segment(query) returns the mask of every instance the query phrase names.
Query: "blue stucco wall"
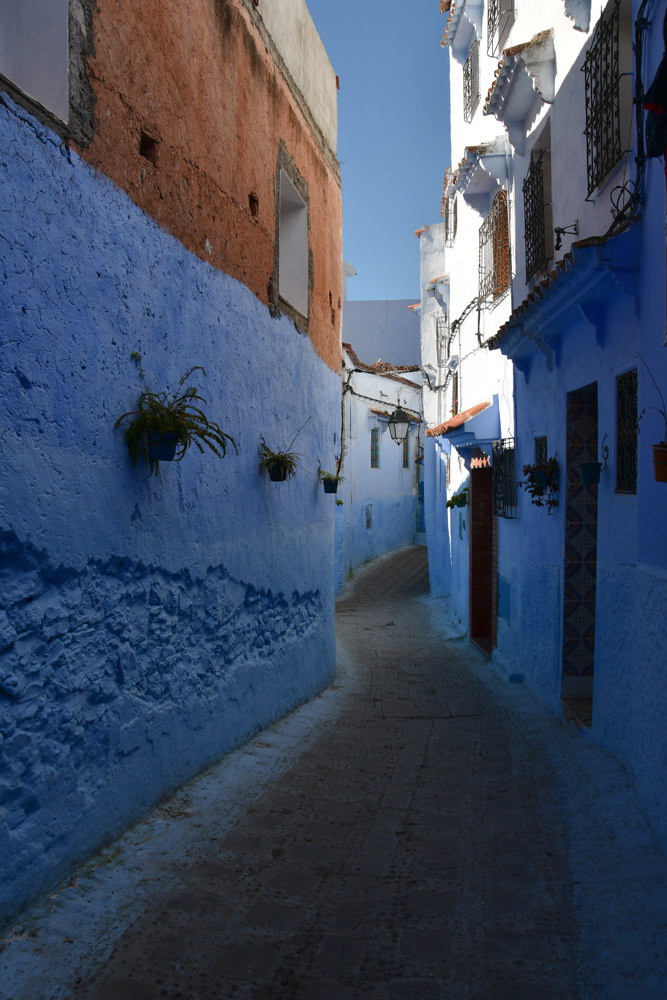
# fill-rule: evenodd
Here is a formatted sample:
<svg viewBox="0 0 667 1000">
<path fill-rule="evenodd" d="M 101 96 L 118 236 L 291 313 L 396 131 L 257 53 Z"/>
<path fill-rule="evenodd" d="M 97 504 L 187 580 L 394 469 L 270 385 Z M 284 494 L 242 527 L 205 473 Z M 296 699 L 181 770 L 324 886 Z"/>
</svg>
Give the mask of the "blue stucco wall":
<svg viewBox="0 0 667 1000">
<path fill-rule="evenodd" d="M 317 480 L 317 464 L 333 467 L 340 410 L 340 380 L 317 356 L 310 342 L 285 317 L 275 318 L 244 286 L 200 261 L 147 217 L 105 178 L 95 173 L 6 97 L 0 109 L 0 332 L 3 356 L 0 403 L 3 474 L 0 490 L 0 855 L 3 860 L 0 919 L 7 916 L 199 769 L 322 688 L 332 676 L 335 663 L 332 560 L 334 513 Z M 235 438 L 240 452 L 222 460 L 192 449 L 181 463 L 162 464 L 156 480 L 141 462 L 133 471 L 115 418 L 135 405 L 141 388 L 131 351 L 140 351 L 151 387 L 172 389 L 190 365 L 203 364 L 208 376 L 197 383 L 208 401 L 207 413 Z M 311 419 L 297 441 L 304 465 L 293 481 L 274 485 L 257 469 L 260 434 L 275 448 L 284 448 L 309 415 Z"/>
</svg>

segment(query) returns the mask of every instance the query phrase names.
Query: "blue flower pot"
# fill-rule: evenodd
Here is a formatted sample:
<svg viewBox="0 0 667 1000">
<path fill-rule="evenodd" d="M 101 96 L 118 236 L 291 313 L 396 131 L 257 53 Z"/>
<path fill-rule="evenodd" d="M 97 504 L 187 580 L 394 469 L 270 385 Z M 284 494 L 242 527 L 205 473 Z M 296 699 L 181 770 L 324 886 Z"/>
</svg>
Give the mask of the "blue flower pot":
<svg viewBox="0 0 667 1000">
<path fill-rule="evenodd" d="M 178 441 L 178 435 L 174 432 L 167 431 L 162 433 L 152 432 L 148 432 L 147 441 L 148 458 L 149 462 L 173 461 L 175 457 L 176 449 Z"/>
<path fill-rule="evenodd" d="M 580 478 L 583 485 L 595 485 L 599 484 L 601 471 L 602 467 L 602 463 L 596 462 L 590 462 L 588 463 L 582 463 L 578 466 Z"/>
</svg>

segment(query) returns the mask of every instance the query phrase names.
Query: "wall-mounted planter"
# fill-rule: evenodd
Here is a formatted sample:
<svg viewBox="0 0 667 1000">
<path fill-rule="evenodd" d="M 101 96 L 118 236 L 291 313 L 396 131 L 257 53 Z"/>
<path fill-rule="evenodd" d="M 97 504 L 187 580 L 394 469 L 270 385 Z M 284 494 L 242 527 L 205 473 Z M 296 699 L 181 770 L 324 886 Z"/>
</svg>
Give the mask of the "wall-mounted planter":
<svg viewBox="0 0 667 1000">
<path fill-rule="evenodd" d="M 330 494 L 336 494 L 338 487 L 338 480 L 323 480 L 323 488 L 325 493 Z"/>
<path fill-rule="evenodd" d="M 602 463 L 596 462 L 591 462 L 587 463 L 582 463 L 578 466 L 580 478 L 583 485 L 595 485 L 599 484 L 602 467 Z"/>
<path fill-rule="evenodd" d="M 287 467 L 280 465 L 273 465 L 268 468 L 268 470 L 270 481 L 275 482 L 284 482 L 287 478 Z"/>
<path fill-rule="evenodd" d="M 550 482 L 550 476 L 546 471 L 536 468 L 532 473 L 532 478 L 535 486 L 542 488 L 548 487 Z"/>
<path fill-rule="evenodd" d="M 659 482 L 667 482 L 667 442 L 661 442 L 660 444 L 652 445 L 655 480 Z"/>
<path fill-rule="evenodd" d="M 168 431 L 163 433 L 148 433 L 147 445 L 149 462 L 174 461 L 178 439 L 178 435 L 174 432 Z"/>
</svg>

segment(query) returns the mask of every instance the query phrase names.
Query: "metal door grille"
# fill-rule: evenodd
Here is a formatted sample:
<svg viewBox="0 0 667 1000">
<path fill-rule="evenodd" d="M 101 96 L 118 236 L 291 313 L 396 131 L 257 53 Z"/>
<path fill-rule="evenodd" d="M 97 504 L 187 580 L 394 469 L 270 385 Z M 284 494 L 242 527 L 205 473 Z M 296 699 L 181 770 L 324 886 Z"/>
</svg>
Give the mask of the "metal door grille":
<svg viewBox="0 0 667 1000">
<path fill-rule="evenodd" d="M 509 287 L 510 277 L 510 256 L 507 193 L 501 190 L 494 200 L 491 211 L 479 229 L 479 279 L 480 297 L 483 301 L 491 295 L 495 300 Z"/>
<path fill-rule="evenodd" d="M 638 381 L 637 370 L 635 369 L 616 377 L 617 408 L 616 431 L 616 493 L 634 494 L 637 492 L 638 400 Z"/>
<path fill-rule="evenodd" d="M 619 56 L 620 0 L 617 0 L 610 14 L 598 22 L 591 45 L 586 54 L 582 70 L 585 74 L 587 166 L 588 172 L 588 196 L 592 194 L 622 157 L 622 145 L 620 111 L 620 75 Z"/>
<path fill-rule="evenodd" d="M 471 122 L 479 100 L 479 40 L 474 40 L 471 45 L 464 65 L 463 74 L 464 120 L 467 122 Z"/>
<path fill-rule="evenodd" d="M 487 42 L 487 55 L 497 58 L 500 54 L 515 19 L 514 0 L 489 0 L 488 9 Z"/>
<path fill-rule="evenodd" d="M 493 491 L 494 513 L 497 517 L 512 518 L 517 518 L 517 485 L 516 481 L 514 439 L 510 438 L 494 441 L 492 448 L 493 458 Z"/>
<path fill-rule="evenodd" d="M 379 468 L 379 428 L 372 428 L 371 431 L 370 456 L 371 464 L 371 468 Z"/>
<path fill-rule="evenodd" d="M 526 260 L 526 277 L 527 281 L 535 275 L 537 271 L 543 268 L 547 261 L 545 245 L 545 209 L 544 186 L 543 154 L 541 151 L 538 156 L 532 159 L 525 179 L 523 183 L 525 256 Z"/>
</svg>

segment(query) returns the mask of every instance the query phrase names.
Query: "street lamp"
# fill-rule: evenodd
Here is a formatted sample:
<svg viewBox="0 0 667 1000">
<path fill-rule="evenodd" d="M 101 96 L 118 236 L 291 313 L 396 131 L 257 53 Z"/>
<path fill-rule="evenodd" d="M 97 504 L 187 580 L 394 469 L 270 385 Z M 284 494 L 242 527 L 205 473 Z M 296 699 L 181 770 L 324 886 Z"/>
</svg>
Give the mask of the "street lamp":
<svg viewBox="0 0 667 1000">
<path fill-rule="evenodd" d="M 391 437 L 398 445 L 402 444 L 407 436 L 409 430 L 410 418 L 408 414 L 403 410 L 399 404 L 389 420 L 388 425 Z"/>
</svg>

